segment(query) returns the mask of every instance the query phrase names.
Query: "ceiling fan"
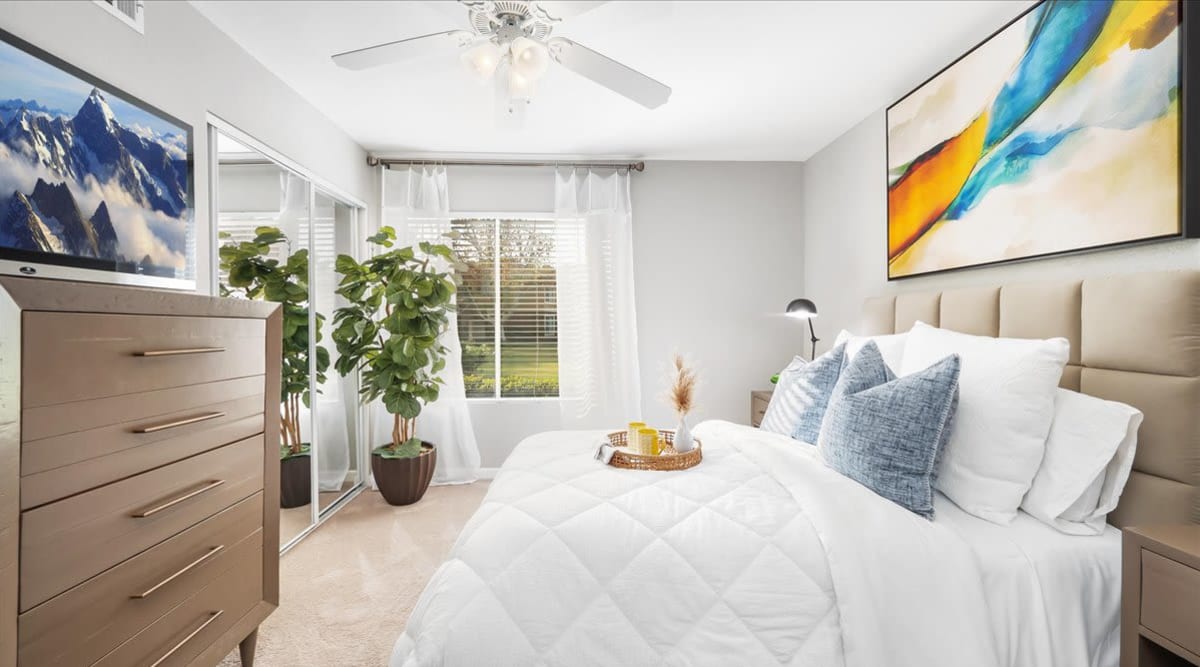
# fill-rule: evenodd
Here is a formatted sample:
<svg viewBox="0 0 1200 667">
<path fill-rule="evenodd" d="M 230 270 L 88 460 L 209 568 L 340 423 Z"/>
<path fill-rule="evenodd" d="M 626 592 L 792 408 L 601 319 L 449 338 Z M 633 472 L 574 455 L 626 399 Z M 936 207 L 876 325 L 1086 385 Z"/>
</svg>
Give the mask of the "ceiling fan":
<svg viewBox="0 0 1200 667">
<path fill-rule="evenodd" d="M 515 113 L 532 99 L 537 83 L 553 61 L 647 108 L 654 109 L 665 103 L 671 94 L 671 88 L 633 69 L 569 39 L 551 34 L 560 22 L 600 6 L 606 2 L 563 2 L 508 0 L 459 0 L 467 10 L 470 30 L 452 30 L 386 43 L 333 55 L 333 62 L 344 68 L 358 70 L 439 54 L 447 56 L 458 54 L 462 62 L 479 77 L 496 81 L 498 97 L 506 101 L 509 113 Z"/>
</svg>

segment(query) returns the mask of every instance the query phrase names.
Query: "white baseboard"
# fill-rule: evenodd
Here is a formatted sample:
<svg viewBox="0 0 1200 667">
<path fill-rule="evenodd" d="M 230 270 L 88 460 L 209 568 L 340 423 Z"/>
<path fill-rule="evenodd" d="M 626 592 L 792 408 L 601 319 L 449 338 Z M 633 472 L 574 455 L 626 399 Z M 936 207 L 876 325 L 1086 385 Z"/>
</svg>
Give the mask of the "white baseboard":
<svg viewBox="0 0 1200 667">
<path fill-rule="evenodd" d="M 500 468 L 490 467 L 483 467 L 479 469 L 478 475 L 478 479 L 485 480 L 489 480 L 494 479 Z"/>
</svg>

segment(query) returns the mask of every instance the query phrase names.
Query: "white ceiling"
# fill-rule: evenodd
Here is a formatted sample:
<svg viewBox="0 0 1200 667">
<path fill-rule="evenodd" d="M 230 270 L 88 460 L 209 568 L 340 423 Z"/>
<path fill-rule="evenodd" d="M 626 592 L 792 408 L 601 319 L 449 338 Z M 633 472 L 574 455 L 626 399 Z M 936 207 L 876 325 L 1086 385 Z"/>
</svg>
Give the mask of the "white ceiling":
<svg viewBox="0 0 1200 667">
<path fill-rule="evenodd" d="M 415 62 L 355 72 L 338 68 L 329 60 L 332 54 L 385 42 L 467 26 L 467 10 L 453 2 L 191 1 L 202 13 L 369 150 L 377 154 L 481 153 L 633 156 L 659 159 L 748 160 L 804 160 L 877 109 L 889 104 L 1029 6 L 1030 0 L 946 1 L 674 2 L 612 2 L 558 25 L 554 34 L 566 36 L 671 85 L 674 95 L 658 110 L 646 109 L 554 64 L 542 81 L 521 130 L 498 128 L 492 90 L 471 77 L 456 59 Z"/>
</svg>

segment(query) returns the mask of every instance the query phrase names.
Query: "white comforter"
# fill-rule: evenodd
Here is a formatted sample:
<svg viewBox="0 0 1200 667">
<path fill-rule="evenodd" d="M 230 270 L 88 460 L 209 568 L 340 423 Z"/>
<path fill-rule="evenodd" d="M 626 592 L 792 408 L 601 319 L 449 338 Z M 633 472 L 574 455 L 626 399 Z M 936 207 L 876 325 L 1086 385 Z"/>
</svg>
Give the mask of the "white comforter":
<svg viewBox="0 0 1200 667">
<path fill-rule="evenodd" d="M 592 459 L 598 432 L 558 432 L 535 435 L 519 445 L 497 476 L 480 509 L 464 529 L 449 558 L 428 584 L 392 654 L 391 667 L 418 665 L 804 665 L 860 667 L 899 665 L 987 667 L 998 663 L 980 573 L 969 547 L 950 528 L 922 519 L 832 471 L 814 458 L 813 448 L 784 437 L 724 422 L 705 422 L 694 431 L 704 443 L 704 462 L 688 471 L 665 473 L 617 470 Z"/>
</svg>

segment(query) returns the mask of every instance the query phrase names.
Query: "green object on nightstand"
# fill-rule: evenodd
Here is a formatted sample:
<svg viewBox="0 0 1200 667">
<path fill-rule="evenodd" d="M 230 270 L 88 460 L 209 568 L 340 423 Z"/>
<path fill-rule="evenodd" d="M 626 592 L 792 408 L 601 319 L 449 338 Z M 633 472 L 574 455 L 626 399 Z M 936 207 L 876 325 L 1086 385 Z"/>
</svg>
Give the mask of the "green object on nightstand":
<svg viewBox="0 0 1200 667">
<path fill-rule="evenodd" d="M 771 376 L 770 381 L 773 384 L 777 384 L 779 379 L 779 374 L 775 374 Z"/>
</svg>

